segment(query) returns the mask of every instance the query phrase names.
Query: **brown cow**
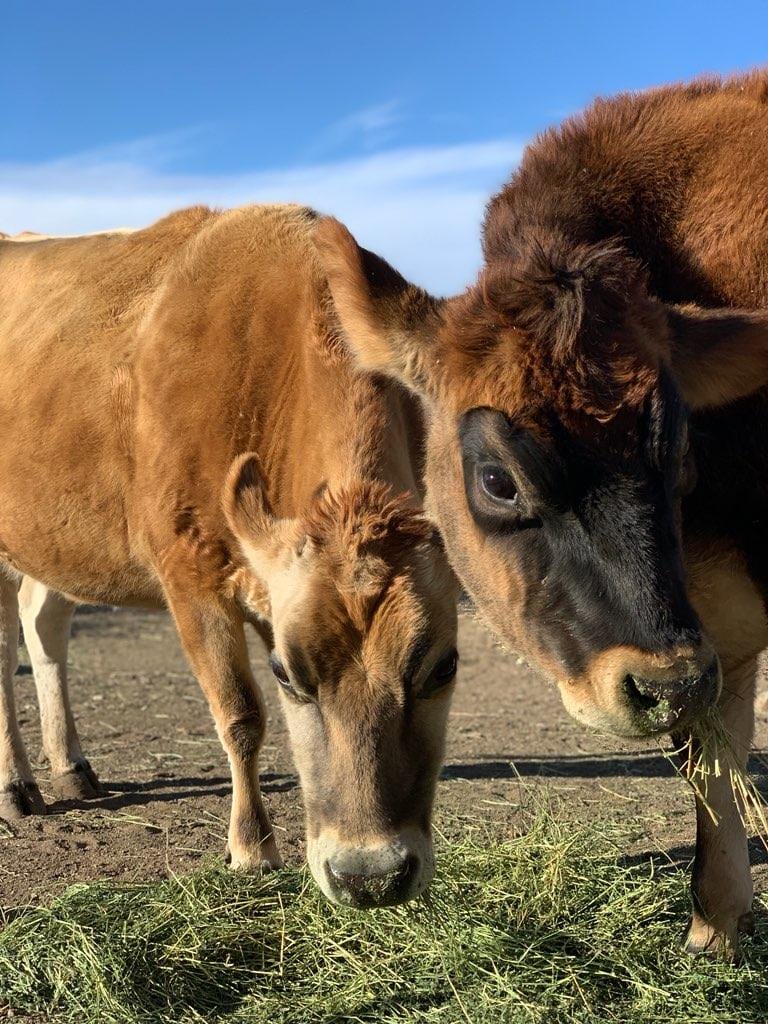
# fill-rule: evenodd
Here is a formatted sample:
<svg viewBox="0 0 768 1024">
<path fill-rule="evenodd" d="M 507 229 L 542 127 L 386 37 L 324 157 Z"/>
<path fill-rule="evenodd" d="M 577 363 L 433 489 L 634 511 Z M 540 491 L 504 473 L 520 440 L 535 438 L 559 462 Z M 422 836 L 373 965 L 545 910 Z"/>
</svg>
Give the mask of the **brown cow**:
<svg viewBox="0 0 768 1024">
<path fill-rule="evenodd" d="M 136 233 L 0 244 L 0 599 L 0 813 L 7 816 L 44 809 L 15 721 L 11 687 L 18 631 L 17 592 L 21 573 L 42 584 L 22 584 L 21 607 L 40 694 L 46 752 L 65 795 L 93 796 L 96 779 L 82 756 L 66 698 L 66 642 L 72 599 L 170 607 L 187 654 L 207 697 L 232 769 L 233 797 L 228 845 L 233 867 L 277 866 L 279 856 L 259 791 L 257 759 L 265 725 L 262 701 L 248 663 L 243 622 L 252 620 L 273 649 L 271 664 L 279 683 L 305 797 L 310 866 L 328 897 L 361 906 L 397 902 L 421 891 L 433 872 L 429 818 L 456 664 L 455 585 L 435 531 L 414 506 L 420 487 L 420 426 L 416 404 L 399 385 L 358 374 L 337 338 L 332 304 L 310 237 L 316 215 L 300 207 L 251 207 L 220 214 L 201 208 L 180 212 Z"/>
<path fill-rule="evenodd" d="M 623 735 L 684 734 L 717 698 L 738 755 L 744 762 L 752 736 L 755 658 L 768 642 L 768 310 L 768 72 L 727 81 L 711 80 L 603 101 L 532 143 L 512 180 L 488 207 L 484 233 L 485 265 L 476 283 L 459 297 L 439 303 L 390 273 L 332 220 L 315 232 L 346 334 L 364 366 L 398 378 L 422 396 L 429 420 L 427 494 L 455 569 L 494 631 L 557 680 L 567 708 L 581 720 Z M 752 891 L 746 837 L 727 778 L 712 782 L 708 798 L 722 820 L 718 829 L 699 805 L 693 916 L 687 948 L 737 950 L 738 931 L 751 927 Z"/>
</svg>

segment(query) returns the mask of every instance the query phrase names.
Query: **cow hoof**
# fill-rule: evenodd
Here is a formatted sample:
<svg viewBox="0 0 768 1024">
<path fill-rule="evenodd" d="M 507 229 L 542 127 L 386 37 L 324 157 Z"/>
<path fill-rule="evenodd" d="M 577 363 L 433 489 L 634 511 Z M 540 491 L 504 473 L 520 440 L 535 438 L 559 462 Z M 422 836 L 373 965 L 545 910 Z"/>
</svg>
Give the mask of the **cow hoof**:
<svg viewBox="0 0 768 1024">
<path fill-rule="evenodd" d="M 283 868 L 283 861 L 272 838 L 254 851 L 246 849 L 239 850 L 234 856 L 228 843 L 225 848 L 224 859 L 230 870 L 252 874 L 264 874 Z"/>
<path fill-rule="evenodd" d="M 104 795 L 105 791 L 101 785 L 96 775 L 87 760 L 77 764 L 71 769 L 51 779 L 51 787 L 57 800 L 92 800 Z"/>
<path fill-rule="evenodd" d="M 742 930 L 742 921 L 747 918 L 752 918 L 752 914 L 746 914 L 739 918 L 738 927 L 731 933 L 717 930 L 712 926 L 700 920 L 693 919 L 688 930 L 684 943 L 684 951 L 693 956 L 708 956 L 720 958 L 735 963 L 740 960 L 739 933 L 747 933 Z M 745 921 L 745 927 L 749 926 Z"/>
<path fill-rule="evenodd" d="M 8 821 L 17 820 L 30 815 L 46 813 L 46 805 L 37 784 L 31 781 L 19 781 L 12 784 L 0 792 L 0 818 Z"/>
</svg>

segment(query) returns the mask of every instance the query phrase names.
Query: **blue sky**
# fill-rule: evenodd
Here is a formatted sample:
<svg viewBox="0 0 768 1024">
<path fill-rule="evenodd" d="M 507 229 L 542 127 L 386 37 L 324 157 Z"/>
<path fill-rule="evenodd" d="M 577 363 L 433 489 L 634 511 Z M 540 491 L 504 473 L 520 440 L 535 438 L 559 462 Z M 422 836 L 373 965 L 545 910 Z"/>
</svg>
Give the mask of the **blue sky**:
<svg viewBox="0 0 768 1024">
<path fill-rule="evenodd" d="M 306 202 L 343 218 L 364 244 L 381 252 L 413 278 L 442 293 L 465 286 L 479 265 L 479 225 L 485 200 L 509 175 L 525 142 L 539 130 L 586 105 L 595 95 L 640 88 L 709 71 L 730 72 L 768 62 L 768 0 L 687 0 L 487 2 L 254 2 L 231 0 L 100 0 L 2 0 L 0 91 L 0 229 L 75 232 L 146 223 L 170 209 L 199 200 L 219 205 L 278 200 Z"/>
</svg>

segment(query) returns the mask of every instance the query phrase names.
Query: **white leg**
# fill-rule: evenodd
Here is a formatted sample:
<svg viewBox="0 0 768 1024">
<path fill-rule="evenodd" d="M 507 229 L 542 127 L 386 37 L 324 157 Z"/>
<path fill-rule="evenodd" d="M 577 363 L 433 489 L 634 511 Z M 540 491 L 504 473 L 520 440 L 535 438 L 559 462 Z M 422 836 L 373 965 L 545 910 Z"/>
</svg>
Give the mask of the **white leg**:
<svg viewBox="0 0 768 1024">
<path fill-rule="evenodd" d="M 17 583 L 0 574 L 0 818 L 11 820 L 33 813 L 45 813 L 45 804 L 33 776 L 29 761 L 18 726 L 13 688 L 13 679 L 18 663 L 19 624 Z"/>
<path fill-rule="evenodd" d="M 25 641 L 33 668 L 39 703 L 44 751 L 51 766 L 51 784 L 56 796 L 61 799 L 88 799 L 99 795 L 102 791 L 97 779 L 82 752 L 69 702 L 67 679 L 67 653 L 71 621 L 75 606 L 71 601 L 40 583 L 25 577 L 21 586 L 19 597 Z"/>
</svg>

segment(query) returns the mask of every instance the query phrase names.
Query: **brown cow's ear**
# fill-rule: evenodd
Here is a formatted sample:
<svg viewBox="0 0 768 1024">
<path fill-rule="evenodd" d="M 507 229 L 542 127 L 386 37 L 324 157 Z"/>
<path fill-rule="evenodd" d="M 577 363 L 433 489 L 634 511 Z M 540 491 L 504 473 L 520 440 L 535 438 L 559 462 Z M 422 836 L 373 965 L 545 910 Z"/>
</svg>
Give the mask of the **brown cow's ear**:
<svg viewBox="0 0 768 1024">
<path fill-rule="evenodd" d="M 314 230 L 314 241 L 327 278 L 336 311 L 348 344 L 364 369 L 396 378 L 410 388 L 424 395 L 432 391 L 437 360 L 436 352 L 442 302 L 407 281 L 383 259 L 359 246 L 345 226 L 333 218 L 325 217 L 320 220 Z"/>
<path fill-rule="evenodd" d="M 667 307 L 672 340 L 672 368 L 684 398 L 691 408 L 718 407 L 746 396 L 768 385 L 768 310 L 754 311 L 724 308 L 720 309 L 706 309 L 691 305 Z"/>
</svg>

